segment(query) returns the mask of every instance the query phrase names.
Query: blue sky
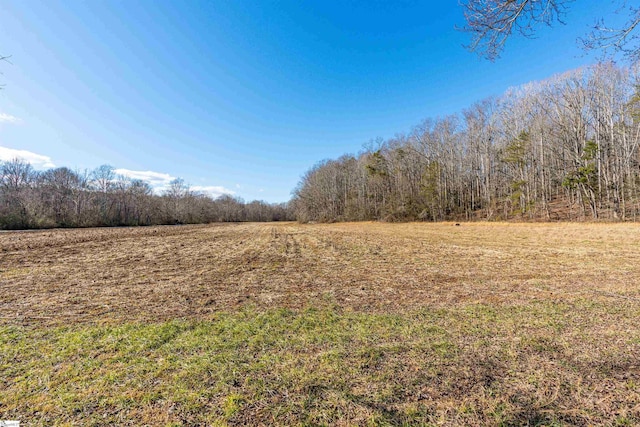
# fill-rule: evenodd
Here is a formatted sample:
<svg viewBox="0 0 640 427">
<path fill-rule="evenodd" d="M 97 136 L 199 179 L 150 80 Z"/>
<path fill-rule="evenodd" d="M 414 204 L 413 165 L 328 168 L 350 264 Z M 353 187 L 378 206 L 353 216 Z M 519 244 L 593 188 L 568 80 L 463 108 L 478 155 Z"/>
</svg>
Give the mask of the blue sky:
<svg viewBox="0 0 640 427">
<path fill-rule="evenodd" d="M 131 176 L 148 177 L 159 187 L 173 177 L 181 177 L 194 188 L 216 194 L 227 191 L 248 200 L 286 201 L 302 174 L 317 161 L 359 151 L 367 141 L 406 132 L 426 118 L 453 114 L 488 96 L 499 95 L 508 88 L 594 62 L 577 47 L 576 38 L 585 34 L 598 18 L 615 10 L 616 2 L 582 0 L 571 5 L 563 25 L 540 29 L 537 39 L 511 38 L 501 59 L 491 63 L 463 49 L 470 36 L 454 29 L 465 24 L 458 1 L 301 1 L 297 0 L 169 1 L 64 1 L 4 0 L 0 5 L 0 54 L 11 55 L 11 64 L 1 64 L 3 89 L 0 93 L 0 159 L 18 153 L 38 167 L 65 166 L 81 170 L 108 164 Z"/>
</svg>

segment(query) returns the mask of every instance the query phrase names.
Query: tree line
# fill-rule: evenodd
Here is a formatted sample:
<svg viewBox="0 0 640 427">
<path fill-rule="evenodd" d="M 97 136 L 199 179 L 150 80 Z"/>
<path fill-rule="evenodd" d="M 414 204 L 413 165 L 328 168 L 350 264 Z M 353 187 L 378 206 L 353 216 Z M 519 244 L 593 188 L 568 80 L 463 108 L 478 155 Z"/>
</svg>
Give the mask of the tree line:
<svg viewBox="0 0 640 427">
<path fill-rule="evenodd" d="M 636 220 L 640 218 L 640 86 L 638 68 L 624 68 L 611 63 L 602 63 L 509 90 L 502 96 L 483 100 L 455 115 L 426 120 L 409 132 L 387 140 L 378 139 L 358 154 L 322 161 L 305 173 L 295 190 L 291 204 L 300 221 L 402 220 L 521 219 L 566 220 L 603 219 Z"/>
<path fill-rule="evenodd" d="M 0 163 L 0 229 L 172 224 L 241 221 L 277 221 L 281 220 L 322 221 L 385 220 L 389 221 L 430 220 L 516 219 L 569 220 L 599 219 L 640 220 L 640 71 L 638 67 L 620 67 L 612 63 L 602 63 L 508 90 L 503 96 L 481 100 L 458 114 L 423 121 L 409 132 L 389 139 L 371 141 L 360 153 L 318 163 L 303 175 L 289 203 L 271 204 L 260 201 L 245 202 L 228 194 L 215 198 L 191 190 L 182 179 L 175 179 L 158 195 L 147 182 L 117 175 L 110 166 L 102 166 L 92 171 L 78 172 L 65 167 L 36 171 L 26 162 L 17 159 Z"/>
<path fill-rule="evenodd" d="M 293 220 L 293 213 L 286 203 L 272 204 L 261 201 L 245 202 L 239 198 L 228 195 L 223 195 L 215 199 L 203 193 L 191 191 L 182 179 L 174 179 L 161 194 L 156 194 L 148 182 L 117 175 L 112 167 L 104 165 L 90 172 L 77 172 L 65 167 L 36 172 L 28 162 L 16 159 L 11 161 L 0 162 L 0 229 L 18 229 L 64 227 L 119 226 L 251 221 L 270 221 Z"/>
</svg>

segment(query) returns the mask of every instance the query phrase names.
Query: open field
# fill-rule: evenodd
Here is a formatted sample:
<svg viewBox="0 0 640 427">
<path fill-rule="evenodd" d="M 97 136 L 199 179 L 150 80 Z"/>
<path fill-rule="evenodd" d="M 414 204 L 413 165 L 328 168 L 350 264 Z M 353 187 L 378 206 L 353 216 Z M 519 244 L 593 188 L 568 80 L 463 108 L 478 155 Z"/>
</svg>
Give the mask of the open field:
<svg viewBox="0 0 640 427">
<path fill-rule="evenodd" d="M 42 231 L 0 234 L 0 419 L 21 419 L 24 425 L 238 425 L 251 424 L 344 425 L 640 425 L 640 227 L 634 224 L 538 224 L 492 223 L 390 224 L 374 223 L 310 225 L 287 223 Z"/>
</svg>

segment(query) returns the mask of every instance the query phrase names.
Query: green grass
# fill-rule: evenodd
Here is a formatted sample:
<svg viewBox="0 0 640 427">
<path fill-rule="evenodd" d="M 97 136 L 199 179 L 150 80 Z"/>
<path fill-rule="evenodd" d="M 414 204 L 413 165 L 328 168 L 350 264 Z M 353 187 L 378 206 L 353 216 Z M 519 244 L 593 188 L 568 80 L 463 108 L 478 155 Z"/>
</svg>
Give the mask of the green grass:
<svg viewBox="0 0 640 427">
<path fill-rule="evenodd" d="M 348 312 L 329 305 L 297 311 L 282 309 L 263 311 L 248 309 L 232 313 L 218 313 L 214 319 L 107 325 L 84 324 L 56 327 L 0 326 L 0 410 L 0 419 L 21 419 L 25 425 L 238 425 L 242 424 L 345 425 L 560 425 L 609 424 L 630 425 L 640 423 L 640 377 L 637 370 L 640 335 L 634 320 L 640 313 L 616 303 L 582 301 L 570 304 L 542 302 L 531 305 L 494 308 L 486 305 L 385 315 Z"/>
</svg>

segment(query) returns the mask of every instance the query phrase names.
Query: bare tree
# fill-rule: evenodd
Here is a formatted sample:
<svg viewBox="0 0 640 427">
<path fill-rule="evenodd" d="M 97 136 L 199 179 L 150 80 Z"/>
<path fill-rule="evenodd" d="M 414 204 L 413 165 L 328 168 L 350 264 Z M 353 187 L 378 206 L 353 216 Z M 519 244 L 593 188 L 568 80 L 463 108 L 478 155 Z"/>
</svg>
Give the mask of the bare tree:
<svg viewBox="0 0 640 427">
<path fill-rule="evenodd" d="M 163 194 L 166 201 L 166 212 L 167 218 L 170 222 L 178 224 L 187 222 L 188 213 L 186 205 L 191 194 L 189 187 L 182 178 L 176 178 L 170 182 L 168 187 Z"/>
<path fill-rule="evenodd" d="M 112 221 L 113 217 L 111 212 L 113 207 L 114 201 L 110 194 L 113 192 L 116 175 L 112 166 L 108 165 L 101 165 L 91 173 L 90 182 L 91 188 L 94 192 L 95 196 L 95 207 L 97 211 L 96 214 L 100 223 L 104 225 L 112 225 Z"/>
<path fill-rule="evenodd" d="M 573 0 L 469 0 L 463 3 L 464 13 L 467 25 L 461 29 L 472 34 L 472 41 L 468 48 L 472 51 L 476 52 L 492 61 L 498 58 L 508 38 L 515 32 L 527 37 L 532 37 L 535 33 L 535 27 L 539 24 L 551 25 L 555 21 L 562 22 L 561 17 L 565 10 L 565 4 Z"/>
<path fill-rule="evenodd" d="M 48 209 L 50 214 L 59 226 L 68 227 L 80 225 L 80 217 L 82 216 L 84 199 L 83 194 L 86 194 L 87 185 L 85 176 L 73 171 L 66 167 L 51 169 L 44 172 L 40 175 L 39 186 L 43 191 L 40 192 L 42 201 Z"/>
<path fill-rule="evenodd" d="M 623 7 L 617 12 L 620 12 L 626 9 L 629 17 L 622 27 L 611 27 L 605 23 L 604 19 L 598 19 L 591 33 L 580 40 L 584 49 L 588 51 L 593 50 L 601 50 L 604 54 L 621 52 L 632 62 L 637 62 L 640 58 L 640 36 L 636 30 L 640 25 L 640 7 L 627 6 L 626 1 Z"/>
<path fill-rule="evenodd" d="M 29 219 L 27 207 L 31 186 L 35 177 L 35 173 L 29 163 L 19 159 L 15 159 L 7 162 L 0 162 L 0 228 L 24 228 L 29 226 Z"/>
<path fill-rule="evenodd" d="M 563 18 L 572 0 L 467 0 L 462 3 L 466 24 L 461 30 L 472 34 L 472 41 L 466 48 L 492 61 L 499 57 L 507 40 L 515 33 L 528 37 L 534 36 L 539 25 L 551 25 L 556 22 L 564 24 Z M 640 36 L 637 31 L 640 26 L 640 7 L 628 5 L 625 0 L 618 9 L 618 13 L 628 13 L 628 19 L 622 27 L 614 28 L 605 24 L 605 19 L 599 16 L 592 32 L 578 41 L 586 51 L 598 49 L 607 57 L 621 51 L 632 63 L 640 58 Z"/>
</svg>

